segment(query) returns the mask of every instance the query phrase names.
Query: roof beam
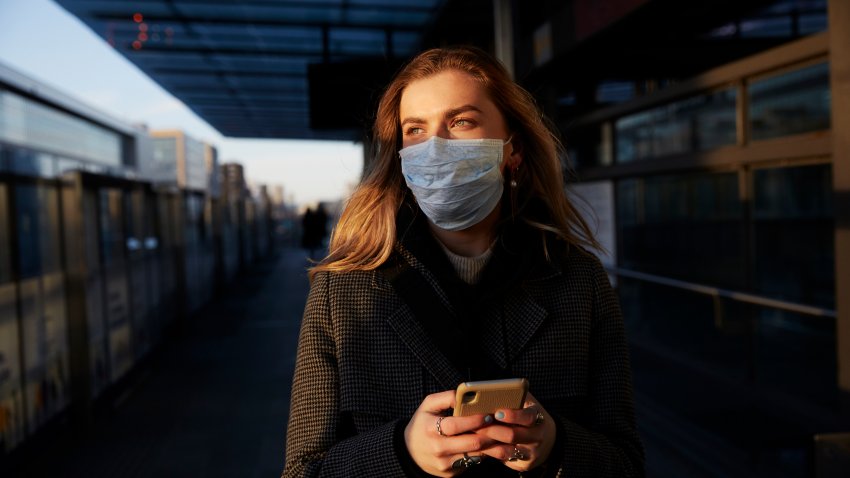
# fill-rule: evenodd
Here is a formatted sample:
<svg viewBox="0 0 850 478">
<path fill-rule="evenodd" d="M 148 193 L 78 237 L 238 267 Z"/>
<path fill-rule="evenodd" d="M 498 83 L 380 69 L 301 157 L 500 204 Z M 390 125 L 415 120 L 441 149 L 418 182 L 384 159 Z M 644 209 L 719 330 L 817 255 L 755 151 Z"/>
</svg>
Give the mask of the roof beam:
<svg viewBox="0 0 850 478">
<path fill-rule="evenodd" d="M 196 26 L 211 25 L 244 26 L 298 27 L 310 27 L 321 28 L 326 26 L 356 29 L 377 29 L 382 30 L 389 29 L 398 31 L 421 32 L 422 26 L 418 23 L 413 23 L 363 22 L 353 23 L 349 21 L 338 22 L 279 19 L 256 17 L 244 18 L 224 17 L 220 18 L 205 16 L 182 15 L 178 16 L 148 14 L 150 15 L 145 15 L 145 22 L 150 24 L 157 23 L 189 23 Z M 92 12 L 90 18 L 102 22 L 125 22 L 132 23 L 131 14 L 119 14 L 108 12 Z"/>
</svg>

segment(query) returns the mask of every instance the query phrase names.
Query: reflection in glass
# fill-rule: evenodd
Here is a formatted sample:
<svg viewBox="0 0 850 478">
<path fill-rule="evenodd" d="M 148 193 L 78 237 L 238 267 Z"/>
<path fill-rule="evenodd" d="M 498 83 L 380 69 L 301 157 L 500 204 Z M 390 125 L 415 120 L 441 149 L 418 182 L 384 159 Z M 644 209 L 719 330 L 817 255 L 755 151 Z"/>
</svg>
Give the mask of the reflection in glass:
<svg viewBox="0 0 850 478">
<path fill-rule="evenodd" d="M 11 247 L 10 228 L 9 221 L 10 219 L 8 207 L 8 188 L 5 183 L 0 183 L 0 285 L 12 281 L 11 262 L 11 255 L 10 257 Z"/>
<path fill-rule="evenodd" d="M 754 172 L 754 202 L 753 206 L 755 266 L 756 289 L 761 293 L 775 298 L 830 308 L 835 308 L 833 199 L 831 165 L 820 165 L 783 168 L 759 169 Z"/>
<path fill-rule="evenodd" d="M 752 82 L 749 86 L 749 110 L 751 139 L 760 140 L 814 131 L 828 130 L 830 126 L 830 105 L 829 68 L 827 63 L 822 63 L 813 66 Z"/>
<path fill-rule="evenodd" d="M 104 188 L 99 191 L 100 199 L 100 219 L 101 253 L 103 267 L 106 268 L 114 264 L 123 262 L 123 254 L 125 241 L 122 227 L 123 211 L 123 194 L 121 190 Z"/>
<path fill-rule="evenodd" d="M 15 226 L 18 243 L 18 266 L 20 278 L 24 279 L 37 276 L 41 271 L 41 258 L 39 245 L 40 229 L 38 192 L 34 185 L 18 185 L 14 187 L 15 199 Z"/>
<path fill-rule="evenodd" d="M 737 92 L 733 87 L 697 96 L 624 117 L 616 121 L 616 156 L 618 162 L 626 162 L 683 153 L 706 150 L 736 143 L 736 102 Z"/>
<path fill-rule="evenodd" d="M 731 288 L 743 287 L 745 278 L 741 265 L 744 260 L 743 223 L 743 208 L 739 200 L 737 172 L 667 175 L 619 181 L 617 185 L 617 219 L 621 252 L 620 263 L 627 268 L 679 279 Z"/>
</svg>

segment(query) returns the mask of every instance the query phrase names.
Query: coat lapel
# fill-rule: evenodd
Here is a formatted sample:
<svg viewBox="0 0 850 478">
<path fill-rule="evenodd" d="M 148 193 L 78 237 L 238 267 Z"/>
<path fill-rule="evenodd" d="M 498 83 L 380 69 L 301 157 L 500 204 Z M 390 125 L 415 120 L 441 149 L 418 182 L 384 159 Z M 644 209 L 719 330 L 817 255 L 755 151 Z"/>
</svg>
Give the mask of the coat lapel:
<svg viewBox="0 0 850 478">
<path fill-rule="evenodd" d="M 505 321 L 505 331 L 507 335 L 508 353 L 507 363 L 513 363 L 524 349 L 528 343 L 545 321 L 548 314 L 546 310 L 523 289 L 519 288 L 514 294 L 510 294 L 506 299 L 504 307 Z"/>
<path fill-rule="evenodd" d="M 515 361 L 527 344 L 546 320 L 547 312 L 539 303 L 524 290 L 520 288 L 504 297 L 504 302 L 491 304 L 489 316 L 493 318 L 493 326 L 483 331 L 481 339 L 483 348 L 501 369 L 510 370 L 509 365 Z M 500 319 L 504 319 L 504 326 L 495 322 Z"/>
<path fill-rule="evenodd" d="M 463 377 L 440 351 L 424 330 L 406 304 L 404 304 L 386 318 L 389 325 L 429 372 L 445 390 L 453 389 L 463 381 Z"/>
</svg>

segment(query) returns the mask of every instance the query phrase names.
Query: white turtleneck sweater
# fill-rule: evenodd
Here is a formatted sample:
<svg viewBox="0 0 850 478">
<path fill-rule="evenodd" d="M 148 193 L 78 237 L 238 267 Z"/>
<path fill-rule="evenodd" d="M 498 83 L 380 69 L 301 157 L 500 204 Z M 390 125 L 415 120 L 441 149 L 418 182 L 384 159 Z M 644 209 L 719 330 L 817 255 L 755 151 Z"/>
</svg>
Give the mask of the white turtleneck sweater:
<svg viewBox="0 0 850 478">
<path fill-rule="evenodd" d="M 472 257 L 461 256 L 452 252 L 441 242 L 437 240 L 440 245 L 446 254 L 449 260 L 459 277 L 468 284 L 476 284 L 480 279 L 481 273 L 492 255 L 493 251 L 492 244 L 485 252 L 478 256 Z"/>
</svg>

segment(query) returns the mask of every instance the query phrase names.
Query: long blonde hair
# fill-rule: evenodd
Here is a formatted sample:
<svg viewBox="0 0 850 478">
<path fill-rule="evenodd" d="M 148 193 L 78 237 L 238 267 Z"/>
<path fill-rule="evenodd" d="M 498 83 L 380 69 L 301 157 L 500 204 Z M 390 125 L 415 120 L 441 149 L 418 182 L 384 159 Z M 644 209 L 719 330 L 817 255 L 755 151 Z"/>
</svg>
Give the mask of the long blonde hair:
<svg viewBox="0 0 850 478">
<path fill-rule="evenodd" d="M 373 161 L 361 183 L 352 194 L 331 237 L 329 255 L 310 271 L 310 277 L 321 270 L 334 271 L 369 270 L 377 268 L 391 256 L 396 238 L 396 215 L 405 195 L 406 186 L 403 179 L 398 154 L 402 140 L 399 112 L 402 93 L 410 83 L 447 70 L 457 70 L 470 75 L 481 85 L 505 118 L 507 126 L 523 156 L 522 166 L 512 175 L 518 185 L 516 193 L 517 215 L 515 219 L 521 220 L 542 231 L 552 233 L 569 244 L 599 249 L 599 245 L 588 227 L 566 196 L 561 158 L 565 157 L 561 143 L 538 109 L 532 96 L 512 80 L 502 65 L 487 53 L 475 47 L 429 49 L 415 57 L 401 70 L 389 85 L 381 98 L 373 131 Z M 545 210 L 542 218 L 523 215 L 523 207 L 532 199 L 538 199 Z"/>
</svg>

